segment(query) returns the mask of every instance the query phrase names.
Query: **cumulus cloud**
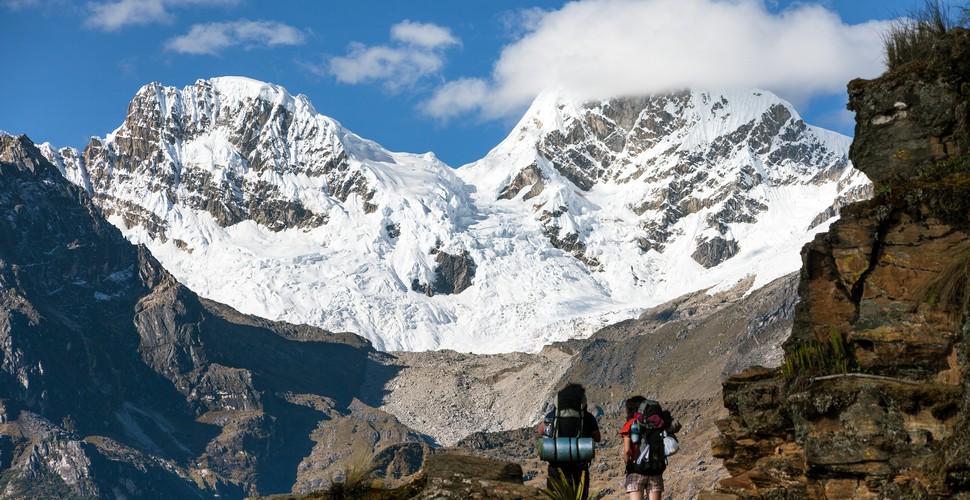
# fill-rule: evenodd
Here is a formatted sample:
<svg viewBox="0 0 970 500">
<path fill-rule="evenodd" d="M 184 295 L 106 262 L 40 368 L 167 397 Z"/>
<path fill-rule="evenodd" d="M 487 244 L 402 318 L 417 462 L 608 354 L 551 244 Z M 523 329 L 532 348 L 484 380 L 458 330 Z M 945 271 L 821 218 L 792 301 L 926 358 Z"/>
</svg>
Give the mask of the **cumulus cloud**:
<svg viewBox="0 0 970 500">
<path fill-rule="evenodd" d="M 448 119 L 466 113 L 475 111 L 482 107 L 492 93 L 487 83 L 481 79 L 465 78 L 446 83 L 436 91 L 433 97 L 423 104 L 423 108 L 426 113 L 437 118 Z"/>
<path fill-rule="evenodd" d="M 458 44 L 459 40 L 453 36 L 449 29 L 430 23 L 420 23 L 406 20 L 391 27 L 391 38 L 400 42 L 432 50 Z"/>
<path fill-rule="evenodd" d="M 796 102 L 819 94 L 843 92 L 849 79 L 876 75 L 883 69 L 881 36 L 889 23 L 876 21 L 855 25 L 844 24 L 837 14 L 817 4 L 800 3 L 779 13 L 769 12 L 763 0 L 580 0 L 548 13 L 532 23 L 534 28 L 503 50 L 488 79 L 462 79 L 442 86 L 423 106 L 428 115 L 444 118 L 472 110 L 490 118 L 515 115 L 545 88 L 558 87 L 585 98 L 656 93 L 686 87 L 752 87 L 768 89 Z"/>
<path fill-rule="evenodd" d="M 414 84 L 426 77 L 440 73 L 445 63 L 444 50 L 451 46 L 460 45 L 460 40 L 452 34 L 449 29 L 434 24 L 404 21 L 391 27 L 391 44 L 371 46 L 358 43 L 350 44 L 346 56 L 331 57 L 326 71 L 342 83 L 355 84 L 380 82 L 389 90 L 396 91 Z"/>
<path fill-rule="evenodd" d="M 285 24 L 273 21 L 257 21 L 242 20 L 233 22 L 210 23 L 193 25 L 187 34 L 173 38 L 167 41 L 165 45 L 168 50 L 181 53 L 215 55 L 228 48 L 236 46 L 242 46 L 247 49 L 259 47 L 272 47 L 282 45 L 298 45 L 304 43 L 305 35 L 301 30 Z"/>
<path fill-rule="evenodd" d="M 175 18 L 170 9 L 195 5 L 208 6 L 222 6 L 238 4 L 239 0 L 119 0 L 108 2 L 91 2 L 87 4 L 88 16 L 84 23 L 89 27 L 110 31 L 115 31 L 128 26 L 153 24 L 170 22 Z"/>
</svg>

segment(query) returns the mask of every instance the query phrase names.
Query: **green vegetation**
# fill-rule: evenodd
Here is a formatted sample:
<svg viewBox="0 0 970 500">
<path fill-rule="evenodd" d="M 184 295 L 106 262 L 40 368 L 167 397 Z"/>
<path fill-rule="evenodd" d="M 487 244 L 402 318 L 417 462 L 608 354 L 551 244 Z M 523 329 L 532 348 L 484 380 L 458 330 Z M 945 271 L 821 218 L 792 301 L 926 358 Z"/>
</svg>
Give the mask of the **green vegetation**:
<svg viewBox="0 0 970 500">
<path fill-rule="evenodd" d="M 879 185 L 874 189 L 874 198 L 883 199 L 889 198 L 892 194 L 892 185 L 887 183 Z"/>
<path fill-rule="evenodd" d="M 793 349 L 787 351 L 781 367 L 783 376 L 788 380 L 803 379 L 810 377 L 840 373 L 847 373 L 854 365 L 854 361 L 847 351 L 841 333 L 831 331 L 829 342 L 822 342 L 813 340 L 805 342 Z"/>
<path fill-rule="evenodd" d="M 948 223 L 960 226 L 964 226 L 970 222 L 970 174 L 970 155 L 964 155 L 937 162 L 922 170 L 910 187 L 906 192 L 919 193 L 919 200 L 907 200 L 910 205 L 914 201 L 926 204 L 931 214 Z"/>
<path fill-rule="evenodd" d="M 947 179 L 956 174 L 970 174 L 970 155 L 963 155 L 936 162 L 918 172 L 916 179 L 925 182 L 936 182 Z"/>
<path fill-rule="evenodd" d="M 584 498 L 585 486 L 585 471 L 582 475 L 578 484 L 568 477 L 560 470 L 557 470 L 558 475 L 549 477 L 550 487 L 546 488 L 542 492 L 552 500 L 581 500 Z"/>
<path fill-rule="evenodd" d="M 963 6 L 952 7 L 946 0 L 924 0 L 922 7 L 918 7 L 909 12 L 908 16 L 893 25 L 883 39 L 887 66 L 891 71 L 913 61 L 927 60 L 932 58 L 945 34 L 952 29 L 962 26 L 968 18 L 969 7 Z M 954 12 L 959 11 L 958 17 Z"/>
</svg>

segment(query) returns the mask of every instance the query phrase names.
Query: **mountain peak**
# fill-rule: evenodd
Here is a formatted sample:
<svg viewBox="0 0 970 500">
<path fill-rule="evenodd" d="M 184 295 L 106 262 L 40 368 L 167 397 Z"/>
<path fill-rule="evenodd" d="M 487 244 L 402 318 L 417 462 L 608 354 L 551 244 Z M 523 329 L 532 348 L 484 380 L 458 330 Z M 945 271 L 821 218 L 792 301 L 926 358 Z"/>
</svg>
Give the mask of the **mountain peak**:
<svg viewBox="0 0 970 500">
<path fill-rule="evenodd" d="M 15 136 L 5 133 L 0 133 L 0 164 L 7 168 L 14 168 L 21 172 L 29 172 L 39 177 L 61 180 L 61 176 L 37 147 L 27 136 L 22 134 Z"/>
<path fill-rule="evenodd" d="M 583 101 L 558 88 L 542 93 L 510 136 L 481 160 L 453 171 L 431 155 L 395 153 L 347 131 L 280 87 L 243 77 L 204 79 L 182 90 L 152 84 L 133 99 L 126 122 L 111 136 L 93 141 L 82 154 L 44 149 L 75 183 L 89 184 L 93 198 L 132 241 L 146 244 L 165 266 L 195 292 L 255 315 L 361 334 L 383 350 L 452 349 L 479 352 L 535 351 L 550 342 L 588 335 L 598 327 L 688 292 L 733 284 L 754 272 L 757 287 L 798 268 L 800 247 L 831 220 L 841 202 L 864 194 L 865 178 L 848 166 L 846 138 L 817 134 L 783 100 L 762 91 L 684 91 L 661 95 Z"/>
</svg>

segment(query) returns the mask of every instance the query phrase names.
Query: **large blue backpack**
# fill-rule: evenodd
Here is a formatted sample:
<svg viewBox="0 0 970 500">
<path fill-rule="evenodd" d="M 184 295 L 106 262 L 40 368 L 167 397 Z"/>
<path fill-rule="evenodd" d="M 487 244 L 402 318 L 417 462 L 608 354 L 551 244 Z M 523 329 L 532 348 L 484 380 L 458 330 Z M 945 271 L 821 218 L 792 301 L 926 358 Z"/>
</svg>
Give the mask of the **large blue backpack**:
<svg viewBox="0 0 970 500">
<path fill-rule="evenodd" d="M 539 444 L 539 453 L 540 459 L 553 463 L 577 463 L 588 462 L 593 459 L 595 452 L 592 438 L 584 436 L 584 421 L 586 410 L 586 401 L 585 392 L 579 386 L 567 386 L 557 394 L 552 421 L 546 423 L 546 431 Z"/>
</svg>

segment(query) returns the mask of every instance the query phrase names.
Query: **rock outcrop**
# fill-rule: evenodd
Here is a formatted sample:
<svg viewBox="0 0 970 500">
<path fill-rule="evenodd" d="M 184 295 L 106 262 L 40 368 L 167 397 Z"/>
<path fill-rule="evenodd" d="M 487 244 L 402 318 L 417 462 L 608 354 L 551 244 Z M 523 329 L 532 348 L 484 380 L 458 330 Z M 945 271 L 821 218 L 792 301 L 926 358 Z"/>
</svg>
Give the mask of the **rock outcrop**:
<svg viewBox="0 0 970 500">
<path fill-rule="evenodd" d="M 792 335 L 785 345 L 786 357 L 781 369 L 753 368 L 724 382 L 723 397 L 731 416 L 719 423 L 720 434 L 712 449 L 733 476 L 722 481 L 705 499 L 818 498 L 969 498 L 970 490 L 970 240 L 970 32 L 957 29 L 940 38 L 931 56 L 906 63 L 871 81 L 856 80 L 849 84 L 850 108 L 856 112 L 856 134 L 849 158 L 874 181 L 876 198 L 843 208 L 841 219 L 804 248 L 799 296 Z"/>
<path fill-rule="evenodd" d="M 0 498 L 234 498 L 315 488 L 327 482 L 356 453 L 383 455 L 393 476 L 417 469 L 428 449 L 427 438 L 372 407 L 380 405 L 380 389 L 393 374 L 389 356 L 378 353 L 361 337 L 243 315 L 225 305 L 202 299 L 178 282 L 142 247 L 132 246 L 102 215 L 82 189 L 69 183 L 26 137 L 1 136 L 0 145 L 0 249 Z"/>
<path fill-rule="evenodd" d="M 522 468 L 514 463 L 464 454 L 450 453 L 438 453 L 428 457 L 420 471 L 408 481 L 394 488 L 387 488 L 379 482 L 351 480 L 336 484 L 334 488 L 303 494 L 272 497 L 277 500 L 305 500 L 325 498 L 351 498 L 365 500 L 447 499 L 462 500 L 469 499 L 492 500 L 537 500 L 550 498 L 538 488 L 524 484 Z"/>
<path fill-rule="evenodd" d="M 457 255 L 450 254 L 435 247 L 431 252 L 435 256 L 434 279 L 431 283 L 423 283 L 415 277 L 411 285 L 412 290 L 424 293 L 430 297 L 436 295 L 458 294 L 472 286 L 476 268 L 476 264 L 468 252 L 464 251 Z"/>
</svg>

